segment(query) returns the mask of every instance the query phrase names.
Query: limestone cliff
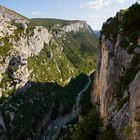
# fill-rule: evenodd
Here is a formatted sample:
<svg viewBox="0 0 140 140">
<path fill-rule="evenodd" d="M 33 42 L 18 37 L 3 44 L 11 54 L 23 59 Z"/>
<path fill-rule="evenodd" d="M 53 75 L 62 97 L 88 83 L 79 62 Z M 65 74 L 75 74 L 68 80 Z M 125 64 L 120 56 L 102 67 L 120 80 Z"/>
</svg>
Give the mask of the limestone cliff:
<svg viewBox="0 0 140 140">
<path fill-rule="evenodd" d="M 27 81 L 30 74 L 27 67 L 27 58 L 32 55 L 37 55 L 41 50 L 44 46 L 44 43 L 48 44 L 51 38 L 51 35 L 46 28 L 41 26 L 35 27 L 32 30 L 31 27 L 27 24 L 29 24 L 29 20 L 26 18 L 12 11 L 1 6 L 0 7 L 0 25 L 1 23 L 0 30 L 1 34 L 0 35 L 0 45 L 1 43 L 0 50 L 0 81 L 1 83 L 4 78 L 4 73 L 7 72 L 9 76 L 10 76 L 12 80 L 11 82 L 7 82 L 8 85 L 0 88 L 0 96 L 2 96 L 2 93 L 6 92 L 15 88 L 17 89 L 24 86 Z"/>
<path fill-rule="evenodd" d="M 111 124 L 115 130 L 116 134 L 119 137 L 116 139 L 120 139 L 124 140 L 129 138 L 133 140 L 138 140 L 140 137 L 140 127 L 139 123 L 140 109 L 140 77 L 140 53 L 139 38 L 140 34 L 138 33 L 140 30 L 140 26 L 138 22 L 140 21 L 140 16 L 137 16 L 140 9 L 139 3 L 137 3 L 133 5 L 127 10 L 118 12 L 116 16 L 112 18 L 108 19 L 106 23 L 104 23 L 101 31 L 100 42 L 98 48 L 98 56 L 94 84 L 93 83 L 92 100 L 93 104 L 100 110 L 101 117 L 104 121 L 104 126 Z M 135 20 L 131 17 L 136 16 Z M 137 25 L 137 29 L 133 26 Z"/>
</svg>

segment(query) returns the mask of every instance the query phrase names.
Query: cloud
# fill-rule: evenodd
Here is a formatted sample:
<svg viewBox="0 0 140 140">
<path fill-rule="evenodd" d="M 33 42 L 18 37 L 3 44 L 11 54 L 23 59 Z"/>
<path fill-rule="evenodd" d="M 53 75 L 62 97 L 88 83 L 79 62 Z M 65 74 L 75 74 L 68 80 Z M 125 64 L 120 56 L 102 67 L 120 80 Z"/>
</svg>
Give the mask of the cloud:
<svg viewBox="0 0 140 140">
<path fill-rule="evenodd" d="M 108 6 L 110 4 L 111 0 L 97 0 L 93 1 L 90 1 L 86 3 L 81 4 L 80 7 L 82 8 L 86 8 L 99 10 L 106 6 Z"/>
<path fill-rule="evenodd" d="M 39 16 L 43 14 L 41 11 L 33 11 L 31 12 L 32 16 Z"/>
<path fill-rule="evenodd" d="M 117 0 L 118 3 L 123 3 L 127 1 L 128 0 Z"/>
</svg>

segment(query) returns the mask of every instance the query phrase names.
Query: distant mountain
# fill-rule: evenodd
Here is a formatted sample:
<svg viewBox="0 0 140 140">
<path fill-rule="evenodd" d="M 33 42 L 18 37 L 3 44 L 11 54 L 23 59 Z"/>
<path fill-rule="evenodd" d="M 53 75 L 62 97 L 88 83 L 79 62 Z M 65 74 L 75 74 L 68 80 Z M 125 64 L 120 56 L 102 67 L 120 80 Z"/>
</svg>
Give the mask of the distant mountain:
<svg viewBox="0 0 140 140">
<path fill-rule="evenodd" d="M 100 36 L 100 30 L 94 30 L 94 32 L 97 38 L 101 37 Z"/>
</svg>

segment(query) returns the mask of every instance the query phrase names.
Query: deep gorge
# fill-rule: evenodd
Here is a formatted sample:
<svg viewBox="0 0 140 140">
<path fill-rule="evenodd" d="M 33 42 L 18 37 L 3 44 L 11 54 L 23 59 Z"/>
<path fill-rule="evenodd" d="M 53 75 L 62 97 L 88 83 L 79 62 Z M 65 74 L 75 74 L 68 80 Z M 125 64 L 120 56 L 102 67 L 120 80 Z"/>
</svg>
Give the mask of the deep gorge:
<svg viewBox="0 0 140 140">
<path fill-rule="evenodd" d="M 0 90 L 0 140 L 7 140 L 82 140 L 139 140 L 140 138 L 140 83 L 140 7 L 139 3 L 135 3 L 127 9 L 118 11 L 115 15 L 102 24 L 102 28 L 100 32 L 94 31 L 85 21 L 75 20 L 48 19 L 39 18 L 29 19 L 7 8 L 0 6 Z"/>
</svg>

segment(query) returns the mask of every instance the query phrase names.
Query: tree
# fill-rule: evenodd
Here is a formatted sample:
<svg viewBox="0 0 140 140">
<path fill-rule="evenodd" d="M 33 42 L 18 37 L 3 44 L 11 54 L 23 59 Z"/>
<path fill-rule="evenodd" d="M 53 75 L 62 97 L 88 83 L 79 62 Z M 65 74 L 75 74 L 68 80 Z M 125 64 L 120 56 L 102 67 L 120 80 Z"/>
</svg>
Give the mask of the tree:
<svg viewBox="0 0 140 140">
<path fill-rule="evenodd" d="M 100 122 L 99 115 L 99 114 L 95 109 L 91 111 L 87 114 L 88 115 L 84 117 L 82 121 L 79 122 L 77 129 L 74 133 L 72 137 L 72 140 L 91 140 L 95 139 L 99 131 Z"/>
</svg>

